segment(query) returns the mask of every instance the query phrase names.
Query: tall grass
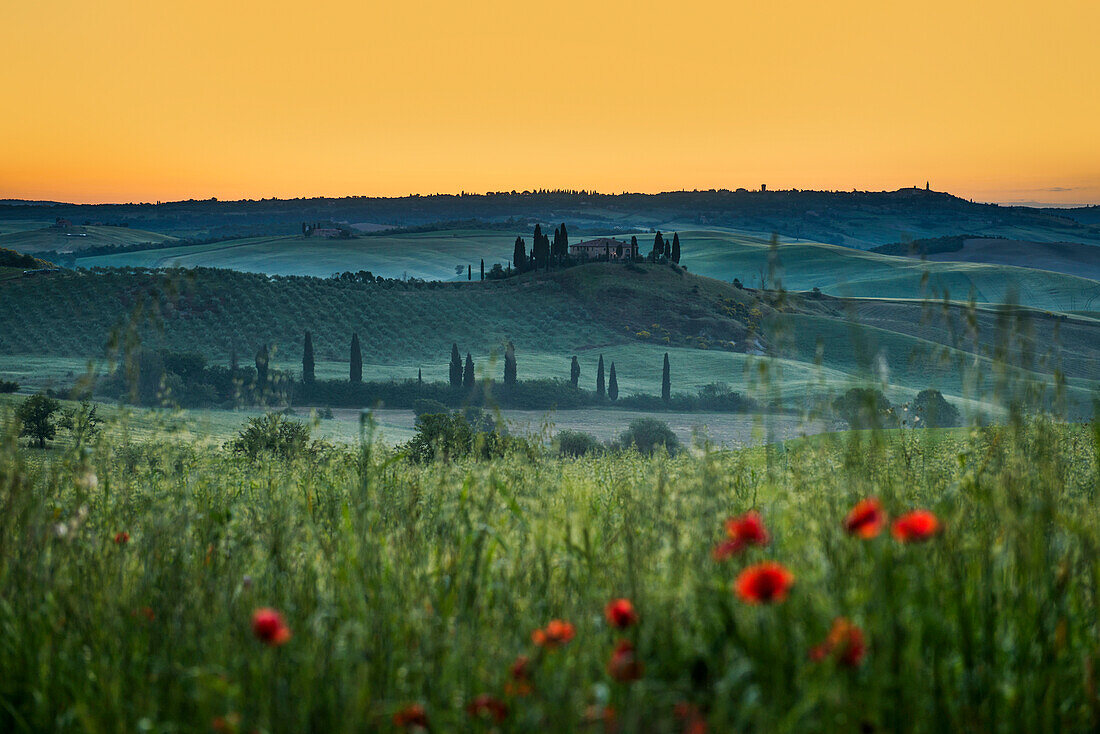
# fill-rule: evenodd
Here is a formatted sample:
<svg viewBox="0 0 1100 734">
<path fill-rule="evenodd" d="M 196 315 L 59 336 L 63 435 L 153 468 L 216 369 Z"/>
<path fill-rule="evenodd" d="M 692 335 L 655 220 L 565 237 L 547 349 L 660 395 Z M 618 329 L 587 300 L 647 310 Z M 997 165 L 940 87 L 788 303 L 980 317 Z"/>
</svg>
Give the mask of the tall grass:
<svg viewBox="0 0 1100 734">
<path fill-rule="evenodd" d="M 792 442 L 765 452 L 761 449 L 644 458 L 630 453 L 573 460 L 508 458 L 482 463 L 412 465 L 369 443 L 312 461 L 247 463 L 216 450 L 114 440 L 45 457 L 20 448 L 9 428 L 0 447 L 0 725 L 4 731 L 204 731 L 213 727 L 277 732 L 390 730 L 394 712 L 418 702 L 438 732 L 481 726 L 466 713 L 467 702 L 486 692 L 507 701 L 508 715 L 498 728 L 517 731 L 574 731 L 611 709 L 622 731 L 681 731 L 689 705 L 715 731 L 1092 731 L 1100 722 L 1095 670 L 1100 653 L 1096 607 L 1099 528 L 1097 434 L 1041 418 L 1027 418 L 999 427 L 945 431 L 859 432 Z M 937 514 L 944 531 L 923 544 L 900 544 L 885 533 L 868 541 L 847 535 L 840 523 L 855 501 L 873 495 L 894 515 L 919 506 Z M 612 681 L 605 667 L 618 636 L 601 616 L 605 603 L 620 596 L 633 600 L 641 622 L 630 632 L 645 672 L 635 683 Z M 730 589 L 738 571 L 764 558 L 782 562 L 797 579 L 785 602 L 758 606 L 742 602 Z M 754 508 L 761 513 L 772 541 L 721 563 L 711 557 L 725 518 Z M 852 620 L 867 636 L 867 654 L 855 669 L 808 657 L 839 615 Z M 250 616 L 260 606 L 280 609 L 294 636 L 282 647 L 269 648 L 251 635 Z M 576 639 L 555 651 L 534 647 L 530 633 L 556 617 L 576 625 Z M 532 656 L 531 695 L 506 695 L 510 666 L 519 653 Z"/>
</svg>

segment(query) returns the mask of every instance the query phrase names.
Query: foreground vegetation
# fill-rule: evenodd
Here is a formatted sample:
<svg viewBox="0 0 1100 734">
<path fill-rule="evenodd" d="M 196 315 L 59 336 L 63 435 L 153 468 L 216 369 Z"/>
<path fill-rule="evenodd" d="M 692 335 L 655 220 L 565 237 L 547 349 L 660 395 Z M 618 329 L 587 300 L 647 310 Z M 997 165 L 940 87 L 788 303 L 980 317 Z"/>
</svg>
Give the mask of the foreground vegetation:
<svg viewBox="0 0 1100 734">
<path fill-rule="evenodd" d="M 572 731 L 585 725 L 625 731 L 1085 731 L 1100 725 L 1095 671 L 1100 655 L 1096 601 L 1100 432 L 1034 417 L 980 430 L 855 432 L 730 453 L 610 453 L 563 460 L 525 449 L 492 459 L 414 462 L 370 442 L 369 425 L 359 448 L 322 447 L 285 460 L 151 439 L 138 442 L 110 429 L 46 453 L 20 446 L 9 413 L 0 450 L 0 724 L 3 731 L 363 731 L 427 726 L 440 731 L 492 726 L 511 731 Z M 892 520 L 916 508 L 932 512 L 939 530 L 918 524 L 844 523 L 854 504 L 876 496 Z M 780 564 L 772 586 L 734 581 L 765 561 Z"/>
</svg>

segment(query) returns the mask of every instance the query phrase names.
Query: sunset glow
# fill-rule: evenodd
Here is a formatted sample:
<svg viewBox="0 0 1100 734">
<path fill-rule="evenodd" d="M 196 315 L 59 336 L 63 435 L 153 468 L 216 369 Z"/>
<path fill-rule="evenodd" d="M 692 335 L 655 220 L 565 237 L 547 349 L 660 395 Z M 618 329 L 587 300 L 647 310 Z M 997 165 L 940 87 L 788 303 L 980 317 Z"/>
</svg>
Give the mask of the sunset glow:
<svg viewBox="0 0 1100 734">
<path fill-rule="evenodd" d="M 80 202 L 362 195 L 580 187 L 608 192 L 750 187 L 879 190 L 920 184 L 988 202 L 1100 203 L 1100 4 L 1094 0 L 926 2 L 916 3 L 790 0 L 774 2 L 562 2 L 538 5 L 510 2 L 216 2 L 158 3 L 41 1 L 8 4 L 0 15 L 0 77 L 6 100 L 0 120 L 0 198 L 54 199 Z"/>
</svg>

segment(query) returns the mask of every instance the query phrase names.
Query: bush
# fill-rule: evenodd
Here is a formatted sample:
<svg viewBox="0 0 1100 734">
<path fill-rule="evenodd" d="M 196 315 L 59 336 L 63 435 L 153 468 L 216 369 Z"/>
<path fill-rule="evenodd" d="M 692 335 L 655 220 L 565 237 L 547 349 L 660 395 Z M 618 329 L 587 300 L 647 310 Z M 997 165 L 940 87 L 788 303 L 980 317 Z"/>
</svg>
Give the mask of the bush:
<svg viewBox="0 0 1100 734">
<path fill-rule="evenodd" d="M 869 388 L 852 388 L 833 402 L 833 409 L 837 416 L 846 421 L 851 429 L 858 429 L 896 427 L 897 421 L 893 406 L 880 390 Z"/>
<path fill-rule="evenodd" d="M 680 447 L 679 440 L 669 426 L 664 422 L 654 418 L 646 417 L 634 419 L 620 437 L 619 442 L 623 448 L 635 447 L 641 454 L 650 455 L 661 446 L 671 454 L 676 452 Z"/>
<path fill-rule="evenodd" d="M 244 455 L 253 460 L 265 455 L 285 460 L 296 459 L 308 453 L 314 453 L 322 446 L 316 442 L 310 444 L 311 431 L 307 425 L 299 421 L 289 419 L 278 413 L 270 413 L 263 416 L 251 418 L 236 438 L 227 443 L 227 448 L 237 454 Z"/>
<path fill-rule="evenodd" d="M 10 393 L 14 393 L 18 391 L 20 387 L 19 382 L 0 380 L 0 394 Z"/>
<path fill-rule="evenodd" d="M 947 401 L 938 390 L 926 389 L 918 394 L 911 406 L 911 410 L 915 417 L 912 426 L 917 427 L 953 427 L 961 425 L 960 413 L 957 408 Z"/>
<path fill-rule="evenodd" d="M 444 403 L 433 399 L 420 398 L 413 401 L 413 409 L 416 416 L 419 417 L 423 415 L 449 413 L 449 408 Z"/>
<path fill-rule="evenodd" d="M 578 431 L 564 430 L 557 434 L 555 441 L 557 443 L 559 456 L 574 458 L 601 451 L 603 446 L 595 437 L 590 434 Z"/>
</svg>

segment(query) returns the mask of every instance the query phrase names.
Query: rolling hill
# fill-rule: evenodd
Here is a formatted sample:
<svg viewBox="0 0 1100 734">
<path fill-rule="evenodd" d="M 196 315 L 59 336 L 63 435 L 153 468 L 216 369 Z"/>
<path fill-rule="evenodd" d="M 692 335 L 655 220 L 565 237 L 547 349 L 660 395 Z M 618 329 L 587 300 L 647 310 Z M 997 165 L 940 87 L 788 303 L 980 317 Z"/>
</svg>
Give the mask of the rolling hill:
<svg viewBox="0 0 1100 734">
<path fill-rule="evenodd" d="M 56 369 L 59 380 L 83 359 L 101 357 L 110 336 L 130 331 L 146 345 L 203 353 L 210 361 L 227 362 L 234 353 L 247 363 L 261 343 L 276 344 L 276 363 L 298 372 L 302 332 L 312 331 L 319 377 L 343 378 L 347 373 L 348 344 L 353 331 L 361 338 L 366 379 L 413 378 L 421 368 L 427 380 L 445 379 L 451 342 L 472 353 L 482 374 L 498 374 L 503 341 L 510 340 L 516 345 L 521 377 L 568 377 L 570 356 L 580 357 L 584 381 L 592 381 L 599 356 L 616 363 L 622 393 L 659 393 L 662 356 L 670 352 L 675 391 L 692 391 L 716 381 L 791 399 L 836 392 L 858 380 L 888 376 L 892 399 L 902 400 L 929 386 L 961 399 L 982 400 L 975 376 L 995 374 L 989 356 L 1001 344 L 1011 343 L 1019 375 L 1049 374 L 1056 365 L 1067 375 L 1071 402 L 1085 406 L 1100 377 L 1100 320 L 1025 310 L 1006 313 L 991 305 L 969 312 L 962 306 L 889 299 L 843 300 L 825 296 L 789 296 L 783 300 L 668 267 L 595 264 L 483 283 L 363 283 L 199 269 L 161 273 L 122 271 L 74 272 L 0 282 L 0 320 L 22 326 L 0 334 L 0 377 L 21 379 L 31 363 L 36 374 Z"/>
<path fill-rule="evenodd" d="M 1100 281 L 1100 247 L 1072 242 L 1044 242 L 982 237 L 955 236 L 933 240 L 921 240 L 878 247 L 873 250 L 878 253 L 914 257 L 940 262 L 968 262 L 1005 265 L 1057 272 Z"/>
<path fill-rule="evenodd" d="M 176 239 L 167 235 L 125 227 L 111 226 L 73 226 L 65 227 L 50 226 L 20 231 L 10 231 L 6 234 L 0 234 L 0 247 L 27 253 L 34 253 L 50 251 L 59 252 L 74 252 L 92 247 L 111 246 L 131 246 L 139 244 L 158 244 Z"/>
</svg>

